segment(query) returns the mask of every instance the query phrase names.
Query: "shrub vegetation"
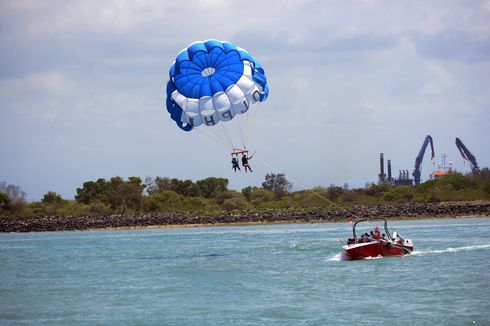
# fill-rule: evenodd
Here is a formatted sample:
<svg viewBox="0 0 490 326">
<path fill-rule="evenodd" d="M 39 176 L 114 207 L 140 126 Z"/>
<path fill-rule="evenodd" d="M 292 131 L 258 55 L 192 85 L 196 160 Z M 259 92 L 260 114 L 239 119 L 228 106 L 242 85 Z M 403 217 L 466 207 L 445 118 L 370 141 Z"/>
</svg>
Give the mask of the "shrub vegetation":
<svg viewBox="0 0 490 326">
<path fill-rule="evenodd" d="M 212 177 L 196 181 L 162 177 L 146 178 L 144 184 L 140 177 L 130 177 L 126 180 L 117 176 L 107 180 L 101 178 L 97 180 L 84 182 L 82 186 L 76 189 L 76 194 L 73 200 L 64 199 L 54 191 L 48 191 L 40 201 L 28 202 L 25 199 L 26 194 L 17 186 L 0 182 L 0 217 L 17 216 L 30 217 L 48 215 L 76 216 L 108 214 L 130 214 L 138 212 L 184 212 L 194 214 L 212 214 L 217 212 L 230 211 L 282 209 L 312 209 L 317 208 L 328 209 L 336 205 L 348 206 L 359 204 L 383 204 L 481 200 L 490 200 L 490 170 L 484 167 L 479 173 L 464 174 L 454 173 L 440 179 L 428 181 L 416 186 L 393 186 L 386 183 L 380 185 L 372 184 L 365 188 L 351 189 L 332 185 L 328 187 L 318 187 L 306 190 L 292 191 L 292 183 L 288 181 L 285 174 L 267 174 L 261 187 L 245 187 L 239 192 L 228 189 L 228 179 Z"/>
</svg>

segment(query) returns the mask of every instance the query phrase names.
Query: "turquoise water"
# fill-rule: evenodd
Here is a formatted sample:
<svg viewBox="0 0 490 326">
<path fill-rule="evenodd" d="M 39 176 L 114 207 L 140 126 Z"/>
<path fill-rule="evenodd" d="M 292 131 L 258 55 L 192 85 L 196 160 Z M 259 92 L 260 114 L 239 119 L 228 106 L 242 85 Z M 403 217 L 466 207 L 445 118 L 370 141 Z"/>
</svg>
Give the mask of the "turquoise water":
<svg viewBox="0 0 490 326">
<path fill-rule="evenodd" d="M 348 262 L 339 260 L 340 244 L 338 239 L 349 237 L 351 225 L 345 223 L 247 226 L 239 227 L 206 227 L 202 228 L 10 234 L 0 234 L 0 325 L 91 325 L 95 324 L 140 325 L 307 325 L 362 324 L 457 325 L 490 324 L 490 218 L 458 219 L 390 222 L 401 234 L 413 240 L 416 248 L 414 255 L 400 258 L 387 258 Z"/>
</svg>

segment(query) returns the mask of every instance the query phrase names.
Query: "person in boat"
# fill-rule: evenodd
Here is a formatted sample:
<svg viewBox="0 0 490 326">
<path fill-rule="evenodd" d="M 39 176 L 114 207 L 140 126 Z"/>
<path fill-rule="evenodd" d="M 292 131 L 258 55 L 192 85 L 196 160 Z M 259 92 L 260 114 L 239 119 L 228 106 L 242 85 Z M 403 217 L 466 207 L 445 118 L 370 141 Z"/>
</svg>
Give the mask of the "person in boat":
<svg viewBox="0 0 490 326">
<path fill-rule="evenodd" d="M 369 237 L 368 233 L 364 233 L 361 237 L 361 241 L 362 243 L 366 243 L 369 242 Z"/>
<path fill-rule="evenodd" d="M 370 242 L 371 242 L 375 240 L 375 238 L 373 232 L 374 231 L 370 231 L 370 233 L 367 238 L 369 243 Z"/>
<path fill-rule="evenodd" d="M 381 234 L 379 230 L 379 228 L 377 225 L 374 229 L 374 237 L 375 239 L 379 239 L 381 238 Z"/>
<path fill-rule="evenodd" d="M 237 169 L 241 171 L 241 168 L 240 170 L 238 159 L 235 157 L 233 157 L 231 162 L 232 164 L 232 169 L 233 169 L 235 173 Z"/>
<path fill-rule="evenodd" d="M 241 158 L 242 164 L 245 170 L 246 173 L 247 171 L 247 167 L 251 173 L 252 172 L 253 172 L 250 167 L 248 161 L 252 158 L 248 158 L 246 154 L 244 153 Z"/>
</svg>

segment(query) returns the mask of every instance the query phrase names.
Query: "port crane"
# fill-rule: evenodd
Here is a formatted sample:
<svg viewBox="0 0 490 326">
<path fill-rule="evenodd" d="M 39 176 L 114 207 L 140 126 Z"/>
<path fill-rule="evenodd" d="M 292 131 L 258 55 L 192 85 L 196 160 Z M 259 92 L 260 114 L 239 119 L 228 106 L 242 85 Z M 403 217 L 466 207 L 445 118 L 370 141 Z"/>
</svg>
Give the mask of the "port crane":
<svg viewBox="0 0 490 326">
<path fill-rule="evenodd" d="M 414 170 L 412 174 L 414 178 L 414 182 L 416 186 L 420 184 L 421 168 L 422 163 L 425 152 L 428 145 L 429 143 L 431 147 L 431 160 L 434 159 L 435 155 L 432 137 L 429 135 L 427 135 L 421 148 L 416 158 Z"/>
<path fill-rule="evenodd" d="M 470 162 L 470 166 L 473 173 L 478 172 L 479 168 L 475 157 L 467 148 L 459 138 L 456 138 L 455 143 L 463 158 L 468 161 Z"/>
</svg>

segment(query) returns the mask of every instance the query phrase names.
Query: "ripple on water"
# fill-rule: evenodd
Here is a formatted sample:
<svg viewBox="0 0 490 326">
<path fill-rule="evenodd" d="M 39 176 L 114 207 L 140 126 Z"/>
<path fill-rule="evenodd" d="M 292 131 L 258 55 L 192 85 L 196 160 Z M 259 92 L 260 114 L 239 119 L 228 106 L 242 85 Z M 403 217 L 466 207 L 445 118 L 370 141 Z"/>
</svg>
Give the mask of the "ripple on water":
<svg viewBox="0 0 490 326">
<path fill-rule="evenodd" d="M 400 233 L 414 241 L 416 250 L 411 256 L 355 261 L 342 261 L 340 240 L 351 236 L 351 225 L 347 223 L 321 224 L 271 225 L 234 227 L 177 229 L 10 234 L 0 234 L 0 324 L 54 325 L 99 324 L 174 324 L 224 325 L 237 324 L 251 325 L 346 324 L 472 324 L 483 324 L 490 319 L 488 288 L 490 281 L 489 241 L 490 219 L 476 219 L 409 221 L 393 222 Z M 353 302 L 370 303 L 353 307 Z M 459 236 L 447 238 L 447 234 Z"/>
</svg>

